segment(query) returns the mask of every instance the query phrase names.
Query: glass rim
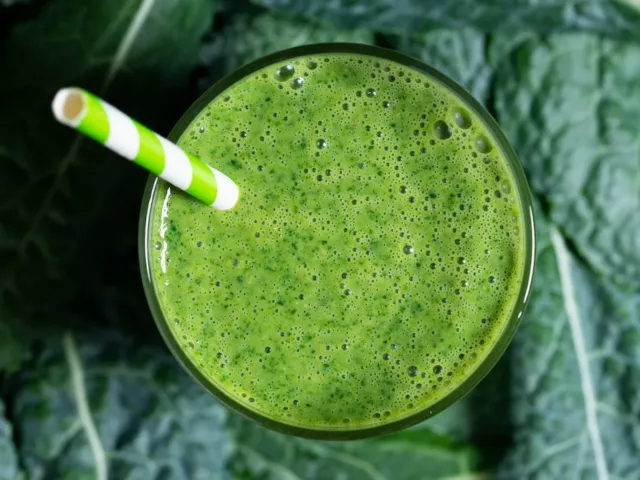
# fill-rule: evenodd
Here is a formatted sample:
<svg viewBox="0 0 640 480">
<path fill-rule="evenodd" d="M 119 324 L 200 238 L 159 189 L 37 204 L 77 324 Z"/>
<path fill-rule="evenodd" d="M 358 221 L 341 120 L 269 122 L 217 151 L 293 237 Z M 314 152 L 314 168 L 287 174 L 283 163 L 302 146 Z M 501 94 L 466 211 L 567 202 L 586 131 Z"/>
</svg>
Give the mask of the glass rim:
<svg viewBox="0 0 640 480">
<path fill-rule="evenodd" d="M 535 229 L 531 194 L 524 172 L 516 154 L 497 123 L 486 109 L 463 88 L 450 78 L 422 61 L 395 51 L 375 46 L 352 43 L 321 43 L 282 50 L 255 60 L 229 74 L 208 88 L 186 111 L 172 129 L 168 137 L 171 141 L 176 142 L 194 119 L 214 98 L 239 80 L 266 66 L 307 55 L 343 53 L 358 54 L 392 61 L 413 69 L 431 78 L 453 93 L 481 120 L 503 154 L 515 182 L 523 214 L 524 262 L 520 288 L 510 318 L 506 321 L 500 334 L 489 353 L 476 367 L 472 373 L 435 403 L 405 417 L 385 424 L 362 428 L 340 429 L 317 429 L 302 427 L 275 420 L 248 408 L 233 399 L 209 380 L 188 357 L 175 339 L 160 306 L 152 279 L 149 258 L 150 247 L 148 239 L 155 195 L 160 179 L 151 174 L 144 190 L 139 223 L 138 246 L 140 270 L 146 298 L 154 320 L 168 348 L 185 370 L 204 388 L 226 406 L 266 427 L 276 431 L 301 437 L 326 440 L 344 440 L 359 439 L 392 433 L 419 423 L 439 413 L 469 393 L 491 370 L 507 349 L 519 325 L 529 297 L 535 265 Z"/>
</svg>

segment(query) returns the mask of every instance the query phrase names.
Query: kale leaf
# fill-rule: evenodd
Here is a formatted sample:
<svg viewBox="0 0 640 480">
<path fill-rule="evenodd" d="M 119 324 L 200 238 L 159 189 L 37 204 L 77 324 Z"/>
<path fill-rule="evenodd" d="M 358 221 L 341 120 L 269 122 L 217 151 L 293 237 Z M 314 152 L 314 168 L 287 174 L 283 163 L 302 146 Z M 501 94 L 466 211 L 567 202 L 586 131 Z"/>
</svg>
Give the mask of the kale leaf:
<svg viewBox="0 0 640 480">
<path fill-rule="evenodd" d="M 146 175 L 102 147 L 55 123 L 49 108 L 54 94 L 61 86 L 78 85 L 97 93 L 159 132 L 165 132 L 189 102 L 187 79 L 196 62 L 200 39 L 209 26 L 216 3 L 206 0 L 181 1 L 177 0 L 131 2 L 123 0 L 95 2 L 53 0 L 43 4 L 37 14 L 13 25 L 4 40 L 0 57 L 0 242 L 0 369 L 16 369 L 27 355 L 29 340 L 57 333 L 63 325 L 84 326 L 86 322 L 103 323 L 123 316 L 113 299 L 134 291 L 137 299 L 142 299 L 137 265 L 132 256 L 136 251 L 138 207 Z M 146 311 L 139 319 L 151 326 Z M 125 322 L 136 323 L 135 314 Z M 128 302 L 121 302 L 128 313 Z"/>
<path fill-rule="evenodd" d="M 227 411 L 189 377 L 164 348 L 140 347 L 122 334 L 106 331 L 81 335 L 66 333 L 60 342 L 52 343 L 22 371 L 18 392 L 14 400 L 14 420 L 20 440 L 17 448 L 28 479 L 63 478 L 94 478 L 101 480 L 109 478 L 198 480 L 226 478 L 226 462 L 233 449 L 232 440 L 224 427 Z"/>
<path fill-rule="evenodd" d="M 342 0 L 320 1 L 298 0 L 253 0 L 256 4 L 297 15 L 301 15 L 311 21 L 319 21 L 334 24 L 342 28 L 361 28 L 365 26 L 373 30 L 396 33 L 414 32 L 423 33 L 442 27 L 455 29 L 474 27 L 485 32 L 535 30 L 541 32 L 586 31 L 626 38 L 640 38 L 640 8 L 635 0 L 546 0 L 542 2 L 534 0 L 464 0 L 450 1 L 428 0 Z"/>
<path fill-rule="evenodd" d="M 566 34 L 547 38 L 525 35 L 518 39 L 497 39 L 492 46 L 492 59 L 496 67 L 495 110 L 500 124 L 518 151 L 532 187 L 546 201 L 551 219 L 568 239 L 571 245 L 596 273 L 630 290 L 640 290 L 640 152 L 638 148 L 640 103 L 640 47 L 636 43 L 616 41 L 583 34 Z"/>
</svg>

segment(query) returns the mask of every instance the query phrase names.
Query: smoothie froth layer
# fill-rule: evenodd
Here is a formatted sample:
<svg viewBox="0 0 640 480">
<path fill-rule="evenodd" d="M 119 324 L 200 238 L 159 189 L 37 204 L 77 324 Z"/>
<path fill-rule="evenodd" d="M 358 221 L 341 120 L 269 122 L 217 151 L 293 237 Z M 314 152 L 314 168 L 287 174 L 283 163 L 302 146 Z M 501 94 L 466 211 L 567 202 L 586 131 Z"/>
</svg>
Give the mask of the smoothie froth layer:
<svg viewBox="0 0 640 480">
<path fill-rule="evenodd" d="M 509 165 L 485 126 L 458 96 L 424 73 L 379 58 L 353 54 L 328 54 L 295 58 L 257 71 L 231 86 L 204 108 L 180 138 L 180 146 L 228 174 L 240 186 L 241 198 L 235 210 L 220 213 L 161 182 L 154 197 L 149 247 L 153 285 L 172 335 L 191 361 L 213 385 L 237 402 L 262 415 L 281 422 L 312 429 L 365 428 L 392 422 L 431 406 L 470 376 L 491 350 L 513 312 L 522 281 L 524 260 L 523 211 Z"/>
</svg>

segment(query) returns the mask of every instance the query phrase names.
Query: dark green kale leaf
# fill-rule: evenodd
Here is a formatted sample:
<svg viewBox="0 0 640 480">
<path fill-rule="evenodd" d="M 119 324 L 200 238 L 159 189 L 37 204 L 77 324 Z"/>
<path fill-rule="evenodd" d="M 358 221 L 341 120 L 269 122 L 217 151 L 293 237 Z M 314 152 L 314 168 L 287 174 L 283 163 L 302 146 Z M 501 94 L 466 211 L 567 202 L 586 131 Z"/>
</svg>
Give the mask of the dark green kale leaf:
<svg viewBox="0 0 640 480">
<path fill-rule="evenodd" d="M 495 39 L 491 49 L 497 72 L 495 79 L 495 106 L 498 120 L 520 154 L 533 190 L 542 201 L 537 215 L 538 241 L 538 262 L 528 310 L 511 349 L 510 413 L 514 430 L 514 443 L 499 470 L 499 478 L 633 478 L 640 469 L 640 433 L 638 397 L 640 386 L 638 346 L 640 342 L 640 260 L 638 245 L 640 226 L 638 187 L 640 183 L 640 167 L 637 141 L 640 129 L 636 120 L 640 112 L 637 78 L 640 67 L 640 46 L 586 35 L 567 34 L 541 38 L 531 35 Z"/>
<path fill-rule="evenodd" d="M 637 291 L 640 287 L 640 152 L 638 145 L 640 134 L 640 48 L 637 44 L 614 41 L 587 35 L 564 35 L 541 38 L 529 35 L 516 42 L 512 39 L 496 41 L 492 48 L 496 58 L 495 110 L 500 124 L 518 151 L 533 190 L 547 201 L 550 217 L 580 255 L 596 273 L 626 288 Z"/>
<path fill-rule="evenodd" d="M 637 420 L 640 409 L 637 399 L 640 392 L 638 345 L 640 341 L 640 295 L 626 293 L 606 279 L 597 275 L 574 256 L 558 227 L 550 223 L 540 214 L 537 219 L 538 232 L 537 267 L 528 308 L 510 351 L 511 370 L 509 415 L 512 419 L 514 431 L 513 444 L 499 468 L 497 477 L 506 479 L 569 478 L 597 479 L 610 478 L 634 478 L 640 468 L 640 425 Z"/>
<path fill-rule="evenodd" d="M 620 37 L 640 38 L 640 8 L 635 0 L 547 0 L 543 2 L 532 0 L 464 0 L 450 1 L 428 0 L 330 0 L 252 0 L 257 4 L 282 12 L 304 16 L 311 21 L 328 22 L 344 28 L 367 28 L 386 32 L 399 33 L 413 32 L 424 33 L 432 29 L 475 27 L 485 32 L 533 30 L 541 32 L 576 31 L 587 31 Z"/>
<path fill-rule="evenodd" d="M 190 101 L 187 79 L 196 62 L 200 39 L 210 24 L 216 3 L 209 0 L 124 1 L 93 2 L 53 0 L 42 3 L 36 15 L 13 25 L 0 49 L 0 246 L 0 369 L 16 368 L 27 354 L 29 339 L 58 332 L 60 325 L 85 325 L 87 321 L 101 323 L 122 317 L 118 300 L 121 292 L 136 293 L 124 308 L 131 311 L 129 303 L 141 303 L 142 296 L 135 258 L 139 204 L 146 174 L 100 146 L 55 123 L 49 107 L 56 89 L 73 84 L 93 91 L 153 128 L 165 133 Z M 151 326 L 146 312 L 125 320 L 131 329 L 137 321 Z"/>
<path fill-rule="evenodd" d="M 141 347 L 122 335 L 106 331 L 99 331 L 89 335 L 65 334 L 60 342 L 52 343 L 21 372 L 18 391 L 13 402 L 13 417 L 20 440 L 18 451 L 28 478 L 34 480 L 53 478 L 138 479 L 207 480 L 228 478 L 225 471 L 228 458 L 233 450 L 232 440 L 225 429 L 227 411 L 185 373 L 174 359 L 163 348 Z"/>
</svg>

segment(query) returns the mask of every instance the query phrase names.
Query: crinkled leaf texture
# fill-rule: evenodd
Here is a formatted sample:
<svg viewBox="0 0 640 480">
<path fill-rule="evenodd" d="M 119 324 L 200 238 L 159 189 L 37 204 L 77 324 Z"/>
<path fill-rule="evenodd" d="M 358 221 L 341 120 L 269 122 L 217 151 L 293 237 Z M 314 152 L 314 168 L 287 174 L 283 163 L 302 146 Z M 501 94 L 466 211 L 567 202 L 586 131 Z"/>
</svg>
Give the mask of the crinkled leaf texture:
<svg viewBox="0 0 640 480">
<path fill-rule="evenodd" d="M 68 478 L 124 479 L 157 480 L 163 479 L 192 480 L 224 479 L 227 460 L 233 448 L 232 441 L 224 426 L 228 411 L 189 377 L 166 351 L 151 347 L 139 347 L 119 334 L 99 332 L 91 335 L 64 335 L 62 341 L 48 346 L 21 374 L 21 384 L 14 401 L 14 417 L 20 440 L 19 454 L 29 479 Z"/>
<path fill-rule="evenodd" d="M 637 78 L 640 71 L 640 47 L 636 44 L 600 39 L 592 36 L 567 34 L 543 38 L 527 35 L 518 38 L 498 39 L 493 46 L 497 69 L 495 92 L 497 118 L 518 150 L 532 186 L 545 209 L 538 208 L 538 262 L 529 308 L 511 349 L 511 415 L 514 427 L 514 445 L 499 471 L 502 478 L 640 478 L 640 349 L 640 214 L 640 153 L 638 149 L 640 102 Z"/>
<path fill-rule="evenodd" d="M 276 10 L 305 16 L 308 20 L 330 22 L 345 28 L 366 28 L 397 33 L 414 32 L 423 33 L 435 28 L 449 27 L 454 28 L 475 27 L 486 32 L 534 30 L 543 32 L 584 30 L 617 36 L 638 38 L 640 34 L 640 9 L 635 0 L 544 0 L 463 0 L 451 1 L 429 0 L 335 0 L 321 1 L 299 0 L 252 0 L 256 3 Z"/>
<path fill-rule="evenodd" d="M 573 255 L 566 240 L 557 227 L 549 224 L 538 215 L 538 265 L 526 316 L 511 348 L 510 412 L 514 430 L 514 443 L 498 470 L 498 478 L 510 479 L 565 478 L 597 479 L 610 478 L 636 479 L 640 470 L 640 383 L 638 346 L 640 342 L 640 295 L 626 293 L 606 279 L 598 276 Z"/>
<path fill-rule="evenodd" d="M 497 63 L 496 108 L 498 117 L 506 133 L 518 149 L 533 189 L 549 203 L 551 220 L 562 228 L 577 250 L 597 273 L 631 290 L 640 290 L 640 151 L 637 144 L 640 134 L 640 82 L 640 47 L 635 43 L 618 42 L 585 35 L 564 35 L 543 39 L 533 37 L 524 39 L 500 54 L 503 60 Z M 500 42 L 496 42 L 495 50 L 505 50 Z"/>
</svg>

